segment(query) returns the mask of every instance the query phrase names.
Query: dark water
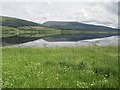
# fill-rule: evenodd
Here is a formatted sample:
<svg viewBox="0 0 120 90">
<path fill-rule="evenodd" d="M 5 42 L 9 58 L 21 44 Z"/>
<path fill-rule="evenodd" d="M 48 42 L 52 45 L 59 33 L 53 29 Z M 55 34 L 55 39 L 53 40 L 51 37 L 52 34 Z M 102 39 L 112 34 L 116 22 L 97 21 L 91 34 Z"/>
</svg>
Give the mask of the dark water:
<svg viewBox="0 0 120 90">
<path fill-rule="evenodd" d="M 15 36 L 2 38 L 2 44 L 3 46 L 7 45 L 11 45 L 23 43 L 36 40 L 39 39 L 43 39 L 47 41 L 53 42 L 54 40 L 54 42 L 57 41 L 55 42 L 60 41 L 76 41 L 90 39 L 101 38 L 113 36 L 119 35 L 117 34 L 106 33 L 102 34 L 87 34 L 81 33 L 79 34 L 67 34 L 55 35 L 40 37 L 31 37 L 31 35 L 26 34 L 22 36 Z M 27 36 L 29 37 L 24 37 Z"/>
<path fill-rule="evenodd" d="M 119 34 L 110 34 L 106 33 L 108 34 L 75 34 L 69 35 L 71 34 L 65 35 L 55 35 L 47 37 L 45 37 L 42 39 L 53 42 L 54 41 L 76 41 L 89 39 L 102 38 L 106 37 L 115 36 Z"/>
</svg>

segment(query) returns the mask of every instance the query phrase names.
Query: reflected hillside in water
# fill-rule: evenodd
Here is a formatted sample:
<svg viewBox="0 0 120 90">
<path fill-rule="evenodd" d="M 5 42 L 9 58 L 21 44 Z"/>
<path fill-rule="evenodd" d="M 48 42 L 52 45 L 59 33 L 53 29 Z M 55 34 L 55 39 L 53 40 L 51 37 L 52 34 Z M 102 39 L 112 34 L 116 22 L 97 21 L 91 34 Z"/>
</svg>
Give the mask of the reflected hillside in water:
<svg viewBox="0 0 120 90">
<path fill-rule="evenodd" d="M 60 33 L 56 33 L 52 34 L 54 33 L 51 34 L 46 32 L 42 33 L 38 32 L 40 33 L 26 33 L 22 34 L 24 33 L 18 34 L 12 33 L 11 36 L 5 37 L 3 36 L 2 40 L 3 44 L 3 46 L 6 45 L 10 45 L 19 44 L 31 41 L 37 40 L 39 39 L 43 39 L 50 42 L 54 42 L 65 41 L 77 41 L 89 39 L 102 38 L 111 36 L 115 36 L 119 34 L 117 33 L 74 33 L 70 34 L 64 33 L 66 34 Z M 8 34 L 6 34 L 8 33 L 4 34 L 5 35 L 7 36 Z M 10 34 L 9 32 L 9 36 Z"/>
</svg>

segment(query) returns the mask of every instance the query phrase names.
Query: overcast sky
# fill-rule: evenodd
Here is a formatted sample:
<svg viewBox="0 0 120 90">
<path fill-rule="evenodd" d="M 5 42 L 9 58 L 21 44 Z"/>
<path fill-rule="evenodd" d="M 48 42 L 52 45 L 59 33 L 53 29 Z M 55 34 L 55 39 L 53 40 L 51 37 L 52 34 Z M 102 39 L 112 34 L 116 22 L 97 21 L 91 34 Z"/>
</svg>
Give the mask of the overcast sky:
<svg viewBox="0 0 120 90">
<path fill-rule="evenodd" d="M 20 18 L 27 20 L 33 21 L 39 23 L 43 23 L 47 21 L 76 21 L 91 24 L 102 25 L 112 27 L 118 27 L 118 0 L 105 0 L 104 2 L 99 0 L 84 0 L 84 3 L 83 0 L 79 1 L 80 0 L 68 0 L 70 1 L 64 0 L 58 0 L 60 1 L 56 0 L 58 2 L 55 2 L 55 0 L 44 0 L 44 3 L 43 0 L 9 0 L 5 0 L 3 1 L 2 2 L 2 10 L 0 11 L 0 15 L 15 17 Z"/>
</svg>

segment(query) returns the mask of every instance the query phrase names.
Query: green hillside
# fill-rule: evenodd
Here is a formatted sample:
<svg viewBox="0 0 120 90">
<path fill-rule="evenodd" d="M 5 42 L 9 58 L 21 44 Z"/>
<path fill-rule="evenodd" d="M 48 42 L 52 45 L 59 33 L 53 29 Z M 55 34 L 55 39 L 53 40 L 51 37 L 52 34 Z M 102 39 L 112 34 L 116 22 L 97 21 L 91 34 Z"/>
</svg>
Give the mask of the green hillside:
<svg viewBox="0 0 120 90">
<path fill-rule="evenodd" d="M 113 31 L 117 31 L 117 29 L 115 29 L 108 27 L 96 25 L 86 24 L 78 22 L 68 22 L 54 21 L 49 21 L 44 23 L 41 25 L 47 26 L 51 28 L 64 29 L 70 30 L 68 29 L 73 30 L 79 30 L 82 31 L 80 30 L 87 31 L 108 31 L 106 32 Z"/>
<path fill-rule="evenodd" d="M 11 27 L 15 27 L 28 26 L 39 26 L 41 25 L 30 21 L 20 19 L 11 17 L 0 16 L 0 25 L 5 26 Z"/>
</svg>

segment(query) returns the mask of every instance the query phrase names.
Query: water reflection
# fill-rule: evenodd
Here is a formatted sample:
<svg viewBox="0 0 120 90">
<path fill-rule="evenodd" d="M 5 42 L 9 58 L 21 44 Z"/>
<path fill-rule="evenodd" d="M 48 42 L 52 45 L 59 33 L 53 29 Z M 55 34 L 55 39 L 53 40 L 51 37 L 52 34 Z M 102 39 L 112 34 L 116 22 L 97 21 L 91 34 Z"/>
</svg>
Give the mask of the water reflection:
<svg viewBox="0 0 120 90">
<path fill-rule="evenodd" d="M 20 34 L 13 33 L 9 34 L 11 33 L 7 34 L 9 33 L 4 33 L 5 36 L 3 36 L 2 41 L 3 45 L 10 45 L 23 43 L 36 40 L 39 39 L 44 39 L 44 40 L 52 42 L 54 41 L 58 42 L 56 41 L 76 41 L 88 39 L 100 38 L 112 36 L 119 35 L 116 33 L 85 33 L 71 34 L 46 34 L 36 33 L 38 34 L 34 33 L 18 33 Z"/>
<path fill-rule="evenodd" d="M 43 37 L 44 40 L 45 38 L 45 40 L 53 42 L 54 41 L 76 41 L 88 39 L 101 38 L 112 36 L 119 35 L 117 34 L 109 34 L 111 33 L 107 34 L 109 33 L 105 34 L 107 33 L 103 33 L 101 34 L 68 34 L 58 35 L 54 35 L 46 37 Z"/>
</svg>

